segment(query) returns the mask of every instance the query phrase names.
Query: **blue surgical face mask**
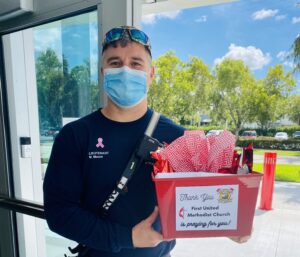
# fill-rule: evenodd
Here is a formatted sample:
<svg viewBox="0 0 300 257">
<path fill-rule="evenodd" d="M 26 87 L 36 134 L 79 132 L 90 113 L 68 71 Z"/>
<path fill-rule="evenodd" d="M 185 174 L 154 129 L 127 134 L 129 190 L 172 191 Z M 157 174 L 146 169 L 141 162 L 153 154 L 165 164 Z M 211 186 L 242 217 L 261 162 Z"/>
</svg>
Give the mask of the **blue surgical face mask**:
<svg viewBox="0 0 300 257">
<path fill-rule="evenodd" d="M 147 73 L 143 71 L 131 69 L 126 66 L 119 68 L 112 68 L 104 69 L 104 90 L 108 96 L 114 103 L 120 107 L 125 108 L 129 108 L 135 106 L 145 99 L 147 92 Z"/>
</svg>

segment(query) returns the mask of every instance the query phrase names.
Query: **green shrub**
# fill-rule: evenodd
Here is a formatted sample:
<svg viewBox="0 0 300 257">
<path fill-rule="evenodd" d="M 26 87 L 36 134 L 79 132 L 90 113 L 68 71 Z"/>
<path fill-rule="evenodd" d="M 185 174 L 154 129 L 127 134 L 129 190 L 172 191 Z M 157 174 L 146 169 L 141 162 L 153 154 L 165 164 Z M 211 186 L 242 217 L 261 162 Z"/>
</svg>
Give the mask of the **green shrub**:
<svg viewBox="0 0 300 257">
<path fill-rule="evenodd" d="M 273 138 L 263 137 L 259 137 L 255 139 L 243 139 L 239 138 L 237 141 L 236 145 L 240 147 L 246 147 L 249 143 L 253 143 L 253 147 L 259 149 L 264 149 L 283 150 L 291 150 L 300 151 L 300 139 L 294 139 L 282 140 L 280 141 Z"/>
<path fill-rule="evenodd" d="M 257 129 L 249 128 L 244 128 L 241 130 L 240 131 L 240 135 L 246 130 L 254 130 L 256 131 L 258 136 L 271 136 L 269 137 L 276 136 L 274 135 L 278 132 L 286 132 L 290 138 L 291 136 L 292 138 L 292 134 L 296 131 L 300 131 L 300 126 L 281 126 L 281 127 L 265 129 L 255 128 Z"/>
<path fill-rule="evenodd" d="M 276 132 L 284 132 L 288 133 L 289 137 L 292 137 L 292 134 L 296 131 L 300 131 L 300 126 L 281 126 L 283 127 L 278 127 L 276 130 Z"/>
<path fill-rule="evenodd" d="M 292 134 L 296 131 L 300 131 L 300 126 L 283 126 L 281 127 L 265 129 L 255 128 L 257 129 L 249 128 L 244 128 L 240 130 L 239 135 L 242 135 L 243 132 L 247 130 L 254 130 L 256 131 L 258 136 L 262 136 L 266 137 L 266 136 L 270 137 L 274 137 L 277 132 L 284 132 L 288 133 L 288 137 L 292 137 Z M 205 133 L 210 130 L 219 130 L 224 129 L 224 127 L 218 126 L 204 126 L 196 127 L 198 126 L 185 125 L 185 129 L 186 128 L 189 130 L 203 130 L 206 132 Z M 226 129 L 233 133 L 235 132 L 231 129 Z"/>
<path fill-rule="evenodd" d="M 198 126 L 185 125 L 184 127 L 189 130 L 204 130 L 205 133 L 209 131 L 210 130 L 222 130 L 225 128 L 218 126 L 204 126 L 196 127 Z"/>
</svg>

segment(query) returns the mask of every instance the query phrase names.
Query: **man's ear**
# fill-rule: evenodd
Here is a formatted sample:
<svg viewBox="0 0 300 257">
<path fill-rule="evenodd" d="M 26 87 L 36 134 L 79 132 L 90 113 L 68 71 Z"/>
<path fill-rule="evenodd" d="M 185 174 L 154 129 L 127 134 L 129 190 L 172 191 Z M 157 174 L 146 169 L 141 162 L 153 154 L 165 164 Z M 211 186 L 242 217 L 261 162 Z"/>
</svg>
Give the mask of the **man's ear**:
<svg viewBox="0 0 300 257">
<path fill-rule="evenodd" d="M 150 74 L 151 82 L 154 78 L 155 74 L 155 70 L 154 66 L 151 66 L 150 70 Z"/>
<path fill-rule="evenodd" d="M 104 72 L 104 71 L 103 67 L 100 68 L 101 75 L 103 78 Z"/>
<path fill-rule="evenodd" d="M 152 83 L 154 78 L 155 72 L 154 66 L 151 66 L 150 70 L 147 77 L 147 85 L 148 89 L 150 87 Z"/>
</svg>

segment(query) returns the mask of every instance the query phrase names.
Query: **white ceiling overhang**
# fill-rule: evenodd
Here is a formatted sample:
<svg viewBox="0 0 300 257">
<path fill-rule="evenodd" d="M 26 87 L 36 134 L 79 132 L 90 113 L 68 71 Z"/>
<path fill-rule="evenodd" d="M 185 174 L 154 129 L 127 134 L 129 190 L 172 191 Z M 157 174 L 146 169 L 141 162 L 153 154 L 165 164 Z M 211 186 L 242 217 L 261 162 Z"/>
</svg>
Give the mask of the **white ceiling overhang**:
<svg viewBox="0 0 300 257">
<path fill-rule="evenodd" d="M 189 8 L 193 8 L 203 6 L 207 6 L 232 2 L 239 1 L 237 0 L 144 0 L 144 3 L 142 7 L 142 14 L 144 15 L 156 13 L 167 12 L 171 12 Z"/>
</svg>

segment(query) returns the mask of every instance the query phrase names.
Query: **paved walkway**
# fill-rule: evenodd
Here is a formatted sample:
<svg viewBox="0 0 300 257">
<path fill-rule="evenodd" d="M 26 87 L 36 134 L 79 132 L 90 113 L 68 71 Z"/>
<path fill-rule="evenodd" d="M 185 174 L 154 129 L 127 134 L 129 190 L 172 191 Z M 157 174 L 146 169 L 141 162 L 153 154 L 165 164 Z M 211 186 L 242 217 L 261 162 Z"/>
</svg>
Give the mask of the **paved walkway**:
<svg viewBox="0 0 300 257">
<path fill-rule="evenodd" d="M 253 235 L 247 243 L 242 244 L 238 244 L 226 238 L 208 238 L 186 239 L 178 239 L 177 244 L 172 253 L 172 257 L 300 257 L 300 183 L 275 182 L 273 201 L 273 211 L 264 211 L 257 209 L 255 214 Z M 257 202 L 259 207 L 260 197 Z"/>
</svg>

